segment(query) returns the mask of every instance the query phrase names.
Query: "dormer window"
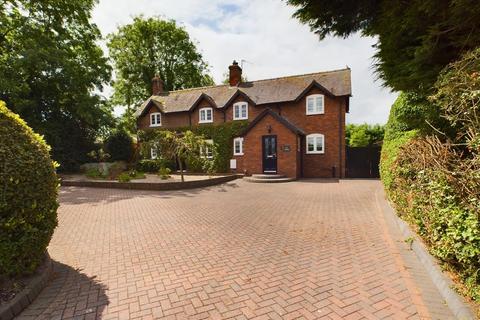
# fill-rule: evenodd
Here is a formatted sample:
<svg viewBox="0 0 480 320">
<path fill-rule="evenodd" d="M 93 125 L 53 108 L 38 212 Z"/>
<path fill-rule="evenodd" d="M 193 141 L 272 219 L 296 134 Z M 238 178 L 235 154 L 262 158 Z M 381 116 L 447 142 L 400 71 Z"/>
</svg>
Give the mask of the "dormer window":
<svg viewBox="0 0 480 320">
<path fill-rule="evenodd" d="M 248 104 L 245 102 L 238 102 L 233 105 L 233 120 L 247 120 L 248 118 Z"/>
<path fill-rule="evenodd" d="M 306 101 L 306 114 L 309 115 L 324 114 L 324 95 L 318 94 L 313 94 L 315 95 L 311 95 L 307 96 Z"/>
<path fill-rule="evenodd" d="M 160 112 L 150 113 L 150 127 L 156 127 L 161 126 L 161 114 Z"/>
<path fill-rule="evenodd" d="M 199 111 L 199 123 L 212 123 L 213 121 L 213 108 L 209 107 L 205 107 L 207 108 L 201 108 Z"/>
</svg>

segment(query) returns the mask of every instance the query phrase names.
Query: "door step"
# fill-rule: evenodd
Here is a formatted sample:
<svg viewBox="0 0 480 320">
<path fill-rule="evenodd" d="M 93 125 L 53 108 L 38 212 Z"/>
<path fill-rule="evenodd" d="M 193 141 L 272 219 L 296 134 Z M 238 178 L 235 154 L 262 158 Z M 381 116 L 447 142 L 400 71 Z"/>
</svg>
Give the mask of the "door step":
<svg viewBox="0 0 480 320">
<path fill-rule="evenodd" d="M 261 183 L 276 183 L 287 182 L 295 180 L 296 179 L 286 177 L 285 175 L 275 174 L 253 174 L 252 176 L 248 177 L 244 177 L 243 179 L 250 182 Z"/>
</svg>

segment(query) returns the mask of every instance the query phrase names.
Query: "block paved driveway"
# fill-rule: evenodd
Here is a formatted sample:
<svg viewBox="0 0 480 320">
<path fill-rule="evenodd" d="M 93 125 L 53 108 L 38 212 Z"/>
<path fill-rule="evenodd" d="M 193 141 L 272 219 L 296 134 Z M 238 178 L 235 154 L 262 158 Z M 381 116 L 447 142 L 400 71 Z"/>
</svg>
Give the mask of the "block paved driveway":
<svg viewBox="0 0 480 320">
<path fill-rule="evenodd" d="M 374 180 L 312 181 L 308 180 L 282 184 L 254 184 L 239 180 L 222 185 L 200 190 L 161 192 L 97 189 L 68 187 L 61 189 L 59 220 L 49 251 L 55 262 L 55 275 L 50 285 L 42 291 L 38 299 L 21 314 L 20 319 L 161 319 L 452 319 L 452 315 L 416 258 L 388 218 L 380 211 L 376 198 L 382 199 L 383 195 L 380 183 Z"/>
</svg>

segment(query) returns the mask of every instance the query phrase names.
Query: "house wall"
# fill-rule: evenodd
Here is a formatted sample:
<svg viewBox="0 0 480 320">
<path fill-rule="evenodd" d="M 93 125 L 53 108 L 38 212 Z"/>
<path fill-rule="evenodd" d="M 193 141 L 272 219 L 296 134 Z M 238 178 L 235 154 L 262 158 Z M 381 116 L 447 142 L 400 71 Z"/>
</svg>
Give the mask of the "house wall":
<svg viewBox="0 0 480 320">
<path fill-rule="evenodd" d="M 287 119 L 308 134 L 313 133 L 322 133 L 325 137 L 325 154 L 306 154 L 305 137 L 300 137 L 300 141 L 290 142 L 292 132 L 281 124 L 276 122 L 275 128 L 279 133 L 277 138 L 278 145 L 281 146 L 285 130 L 285 138 L 292 147 L 288 158 L 295 154 L 292 167 L 288 175 L 292 177 L 322 177 L 327 178 L 331 177 L 335 166 L 335 177 L 345 177 L 345 127 L 346 97 L 332 97 L 325 94 L 325 113 L 320 115 L 306 115 L 306 97 L 311 94 L 323 93 L 319 88 L 313 88 L 297 102 L 280 103 L 258 106 L 249 105 L 249 122 L 256 118 L 261 111 L 268 107 Z M 245 137 L 244 144 L 244 156 L 232 156 L 232 159 L 237 159 L 237 173 L 247 169 L 251 173 L 260 173 L 262 168 L 261 135 L 265 135 L 264 118 L 258 125 L 249 132 L 247 136 L 258 129 L 264 132 L 257 134 L 257 138 Z M 162 128 L 173 128 L 199 125 L 199 109 L 210 105 L 209 101 L 203 99 L 192 112 L 183 112 L 162 114 Z M 233 121 L 233 103 L 246 100 L 240 95 L 228 106 L 224 109 L 214 109 L 214 124 L 220 124 L 226 121 Z M 158 108 L 154 104 L 146 114 L 138 119 L 139 129 L 149 128 L 149 116 L 151 112 L 158 112 Z M 280 172 L 286 169 L 279 168 L 281 163 L 279 158 L 278 167 Z M 284 162 L 281 166 L 288 166 Z M 258 150 L 255 154 L 252 150 Z M 271 122 L 272 117 L 268 116 Z"/>
<path fill-rule="evenodd" d="M 239 162 L 237 162 L 237 172 L 242 172 L 246 171 L 247 174 L 252 174 L 263 173 L 262 160 L 263 162 L 262 145 L 262 136 L 267 135 L 277 135 L 277 173 L 285 175 L 289 177 L 298 178 L 298 158 L 299 154 L 296 152 L 297 148 L 297 135 L 275 119 L 270 115 L 266 115 L 261 121 L 244 136 L 244 143 L 243 147 L 244 153 L 241 163 L 242 167 L 238 166 Z M 290 145 L 290 151 L 286 152 L 282 150 L 284 145 Z M 266 128 L 271 127 L 271 132 Z"/>
<path fill-rule="evenodd" d="M 189 126 L 189 114 L 184 112 L 177 112 L 175 113 L 167 113 L 169 114 L 162 113 L 162 126 L 158 127 L 153 128 L 165 128 L 170 129 Z M 161 112 L 155 105 L 152 105 L 144 116 L 138 118 L 137 125 L 138 129 L 143 130 L 150 128 L 150 114 L 156 112 Z"/>
<path fill-rule="evenodd" d="M 199 125 L 203 125 L 203 123 L 199 123 L 199 110 L 204 107 L 211 107 L 213 108 L 213 124 L 218 124 L 224 123 L 224 115 L 223 110 L 216 108 L 211 106 L 210 102 L 204 99 L 194 108 L 194 110 L 190 113 L 191 121 L 191 125 L 194 126 Z M 212 124 L 212 123 L 204 123 L 207 124 Z"/>
<path fill-rule="evenodd" d="M 332 167 L 335 167 L 335 177 L 345 177 L 345 122 L 346 102 L 345 98 L 325 95 L 324 106 L 324 114 L 314 115 L 306 115 L 306 99 L 308 95 L 315 94 L 322 94 L 321 90 L 317 88 L 313 88 L 301 99 L 297 102 L 280 104 L 280 114 L 294 124 L 305 131 L 306 134 L 319 133 L 325 135 L 325 153 L 321 154 L 306 154 L 305 141 L 303 137 L 302 145 L 303 155 L 302 153 L 303 173 L 303 177 L 332 177 Z"/>
</svg>

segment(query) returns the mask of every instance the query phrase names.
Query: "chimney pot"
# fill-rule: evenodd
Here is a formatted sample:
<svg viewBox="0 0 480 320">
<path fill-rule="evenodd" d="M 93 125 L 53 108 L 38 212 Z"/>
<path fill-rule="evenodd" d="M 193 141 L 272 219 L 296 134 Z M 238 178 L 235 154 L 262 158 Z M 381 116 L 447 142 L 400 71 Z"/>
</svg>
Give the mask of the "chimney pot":
<svg viewBox="0 0 480 320">
<path fill-rule="evenodd" d="M 156 74 L 152 79 L 152 95 L 158 95 L 162 93 L 164 89 L 164 84 L 162 80 L 158 74 Z"/>
<path fill-rule="evenodd" d="M 234 60 L 232 63 L 233 64 L 229 66 L 229 82 L 230 86 L 237 86 L 241 83 L 242 77 L 242 69 L 239 65 L 238 67 L 238 62 Z"/>
</svg>

